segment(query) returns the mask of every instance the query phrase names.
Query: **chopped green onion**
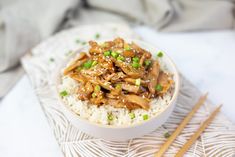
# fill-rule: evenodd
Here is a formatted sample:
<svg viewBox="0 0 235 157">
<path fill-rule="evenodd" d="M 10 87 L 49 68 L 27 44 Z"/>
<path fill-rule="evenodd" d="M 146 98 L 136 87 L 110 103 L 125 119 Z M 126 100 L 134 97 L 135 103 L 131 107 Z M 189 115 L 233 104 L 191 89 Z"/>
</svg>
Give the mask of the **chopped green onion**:
<svg viewBox="0 0 235 157">
<path fill-rule="evenodd" d="M 140 67 L 140 64 L 135 62 L 133 62 L 132 65 L 132 67 L 136 68 L 136 69 Z"/>
<path fill-rule="evenodd" d="M 163 87 L 159 84 L 158 83 L 155 87 L 155 90 L 160 91 L 161 91 Z"/>
<path fill-rule="evenodd" d="M 140 86 L 141 82 L 141 79 L 139 78 L 135 80 L 135 85 Z"/>
<path fill-rule="evenodd" d="M 116 52 L 111 52 L 111 55 L 115 58 L 116 58 L 120 55 Z"/>
<path fill-rule="evenodd" d="M 96 85 L 94 90 L 95 92 L 99 92 L 101 89 L 102 88 L 98 85 Z"/>
<path fill-rule="evenodd" d="M 68 94 L 68 92 L 64 90 L 65 91 L 60 92 L 60 96 L 63 97 L 67 96 Z"/>
<path fill-rule="evenodd" d="M 118 61 L 124 61 L 126 59 L 122 56 L 120 54 L 117 58 Z"/>
<path fill-rule="evenodd" d="M 93 61 L 91 67 L 93 67 L 99 63 L 97 61 Z"/>
<path fill-rule="evenodd" d="M 171 137 L 170 136 L 169 132 L 165 132 L 167 133 L 164 133 L 164 137 L 167 138 Z"/>
<path fill-rule="evenodd" d="M 50 62 L 54 62 L 54 58 L 50 58 L 50 60 L 49 58 Z"/>
<path fill-rule="evenodd" d="M 93 92 L 92 94 L 92 98 L 95 98 L 96 97 L 96 93 Z"/>
<path fill-rule="evenodd" d="M 151 60 L 145 60 L 144 65 L 148 67 L 151 63 Z"/>
<path fill-rule="evenodd" d="M 64 55 L 68 56 L 74 52 L 71 50 L 69 51 Z"/>
<path fill-rule="evenodd" d="M 83 67 L 87 69 L 89 69 L 92 65 L 92 60 L 89 60 L 83 64 Z"/>
<path fill-rule="evenodd" d="M 111 52 L 109 51 L 105 51 L 104 54 L 104 56 L 110 56 L 111 54 Z"/>
<path fill-rule="evenodd" d="M 113 119 L 113 115 L 112 114 L 108 114 L 107 119 L 108 117 L 108 121 L 112 121 Z"/>
<path fill-rule="evenodd" d="M 76 43 L 79 43 L 82 42 L 78 39 L 75 40 Z"/>
<path fill-rule="evenodd" d="M 159 57 L 163 57 L 163 52 L 161 51 L 159 51 L 157 55 Z"/>
<path fill-rule="evenodd" d="M 82 69 L 82 67 L 80 65 L 78 68 L 77 66 L 77 71 L 81 71 Z"/>
<path fill-rule="evenodd" d="M 129 45 L 124 45 L 124 50 L 128 51 L 132 49 L 131 48 Z"/>
<path fill-rule="evenodd" d="M 143 120 L 146 120 L 150 117 L 146 114 L 144 115 L 143 116 Z"/>
<path fill-rule="evenodd" d="M 130 118 L 133 119 L 135 118 L 135 114 L 132 112 L 130 113 L 129 114 Z"/>
<path fill-rule="evenodd" d="M 114 87 L 117 89 L 121 89 L 122 87 L 122 85 L 120 84 L 118 84 Z"/>
<path fill-rule="evenodd" d="M 100 38 L 100 34 L 98 32 L 95 36 L 96 39 L 99 39 Z"/>
<path fill-rule="evenodd" d="M 84 41 L 80 44 L 85 45 L 87 43 Z"/>
<path fill-rule="evenodd" d="M 138 57 L 134 57 L 132 58 L 133 62 L 137 62 L 138 63 L 140 59 Z"/>
</svg>

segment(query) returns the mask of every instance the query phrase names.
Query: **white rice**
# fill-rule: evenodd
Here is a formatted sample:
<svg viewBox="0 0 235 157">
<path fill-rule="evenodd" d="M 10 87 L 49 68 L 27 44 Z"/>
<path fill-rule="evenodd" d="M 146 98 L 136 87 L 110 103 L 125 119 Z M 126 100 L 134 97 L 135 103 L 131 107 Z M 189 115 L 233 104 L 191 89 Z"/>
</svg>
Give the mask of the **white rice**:
<svg viewBox="0 0 235 157">
<path fill-rule="evenodd" d="M 84 101 L 78 100 L 76 92 L 79 87 L 79 83 L 67 76 L 63 76 L 61 82 L 59 86 L 59 91 L 64 91 L 64 90 L 68 92 L 68 95 L 63 97 L 62 99 L 71 109 L 74 112 L 79 116 L 84 119 L 86 119 L 92 122 L 100 124 L 109 125 L 119 126 L 135 124 L 144 121 L 143 116 L 147 114 L 149 119 L 157 115 L 163 110 L 166 108 L 169 103 L 171 99 L 172 95 L 170 91 L 166 93 L 163 97 L 159 97 L 151 101 L 150 105 L 150 109 L 147 111 L 143 109 L 136 109 L 131 111 L 136 116 L 132 120 L 129 114 L 131 112 L 127 109 L 123 108 L 114 108 L 113 106 L 109 105 L 105 105 L 98 107 L 96 105 L 92 105 Z M 113 119 L 112 121 L 108 120 L 108 115 L 112 113 Z"/>
</svg>

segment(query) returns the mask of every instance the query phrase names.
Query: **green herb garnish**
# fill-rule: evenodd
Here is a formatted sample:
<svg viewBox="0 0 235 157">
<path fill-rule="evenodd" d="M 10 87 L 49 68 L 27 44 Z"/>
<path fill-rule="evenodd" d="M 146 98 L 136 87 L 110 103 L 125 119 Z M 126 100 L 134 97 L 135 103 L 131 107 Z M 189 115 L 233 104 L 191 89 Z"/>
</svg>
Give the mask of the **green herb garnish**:
<svg viewBox="0 0 235 157">
<path fill-rule="evenodd" d="M 60 91 L 60 96 L 63 97 L 67 96 L 68 94 L 69 93 L 65 90 L 61 92 Z"/>
<path fill-rule="evenodd" d="M 111 55 L 111 52 L 109 51 L 105 51 L 104 53 L 104 57 L 105 55 L 106 57 Z"/>
<path fill-rule="evenodd" d="M 80 44 L 84 45 L 88 42 L 84 41 Z"/>
<path fill-rule="evenodd" d="M 50 58 L 50 60 L 49 58 L 50 62 L 54 62 L 54 58 Z"/>
<path fill-rule="evenodd" d="M 117 58 L 118 61 L 124 61 L 126 59 L 122 56 L 120 54 Z"/>
<path fill-rule="evenodd" d="M 159 84 L 158 84 L 155 86 L 155 90 L 159 91 L 163 91 L 162 90 L 163 87 Z"/>
<path fill-rule="evenodd" d="M 93 92 L 92 94 L 92 98 L 95 98 L 96 97 L 96 93 Z"/>
<path fill-rule="evenodd" d="M 134 57 L 133 56 L 132 61 L 138 63 L 140 59 L 138 57 Z"/>
<path fill-rule="evenodd" d="M 91 67 L 93 67 L 99 63 L 97 61 L 93 61 L 91 65 Z"/>
<path fill-rule="evenodd" d="M 95 36 L 96 39 L 99 39 L 100 38 L 100 34 L 98 32 Z"/>
<path fill-rule="evenodd" d="M 74 52 L 71 50 L 69 51 L 64 55 L 68 56 L 72 54 Z"/>
<path fill-rule="evenodd" d="M 139 78 L 135 80 L 135 84 L 136 86 L 140 86 L 141 82 L 141 79 Z"/>
<path fill-rule="evenodd" d="M 115 89 L 120 90 L 122 89 L 122 85 L 120 84 L 116 84 Z"/>
<path fill-rule="evenodd" d="M 82 67 L 80 65 L 78 68 L 77 66 L 77 71 L 81 71 L 82 69 Z"/>
<path fill-rule="evenodd" d="M 171 137 L 170 136 L 169 132 L 165 132 L 167 133 L 164 133 L 164 137 L 167 138 Z"/>
<path fill-rule="evenodd" d="M 83 66 L 85 69 L 89 69 L 92 65 L 93 61 L 91 60 L 89 60 L 83 64 Z"/>
<path fill-rule="evenodd" d="M 128 51 L 132 49 L 131 48 L 129 45 L 124 45 L 124 50 Z"/>
<path fill-rule="evenodd" d="M 76 43 L 80 43 L 82 41 L 78 39 L 75 40 Z"/>
<path fill-rule="evenodd" d="M 140 67 L 140 64 L 136 62 L 133 62 L 132 65 L 132 67 L 136 68 L 136 69 Z"/>
<path fill-rule="evenodd" d="M 146 114 L 144 115 L 143 116 L 143 120 L 146 120 L 150 117 Z"/>
<path fill-rule="evenodd" d="M 157 56 L 159 57 L 163 57 L 163 52 L 161 51 L 159 52 L 158 52 Z"/>
<path fill-rule="evenodd" d="M 113 115 L 112 114 L 108 114 L 107 119 L 108 117 L 108 121 L 112 121 L 113 119 Z"/>
<path fill-rule="evenodd" d="M 101 89 L 102 88 L 98 85 L 96 85 L 94 90 L 95 92 L 99 92 Z"/>
<path fill-rule="evenodd" d="M 151 60 L 145 60 L 144 65 L 148 67 L 151 63 Z"/>
<path fill-rule="evenodd" d="M 111 52 L 112 57 L 117 58 L 119 55 L 117 52 Z"/>
<path fill-rule="evenodd" d="M 130 118 L 133 119 L 135 118 L 135 114 L 132 112 L 130 113 L 129 114 Z"/>
</svg>

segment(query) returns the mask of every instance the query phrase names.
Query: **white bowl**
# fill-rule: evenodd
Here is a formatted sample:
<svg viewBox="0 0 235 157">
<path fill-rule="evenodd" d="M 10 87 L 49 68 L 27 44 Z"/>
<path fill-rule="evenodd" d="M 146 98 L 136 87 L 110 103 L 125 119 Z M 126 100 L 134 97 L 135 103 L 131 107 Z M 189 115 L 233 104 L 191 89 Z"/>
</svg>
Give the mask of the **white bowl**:
<svg viewBox="0 0 235 157">
<path fill-rule="evenodd" d="M 169 72 L 173 74 L 173 79 L 175 83 L 175 87 L 174 90 L 173 95 L 169 103 L 162 112 L 153 117 L 146 121 L 140 122 L 140 123 L 127 126 L 112 126 L 99 124 L 91 122 L 87 120 L 81 118 L 77 115 L 66 105 L 64 103 L 59 96 L 58 85 L 61 81 L 61 70 L 65 67 L 68 62 L 74 55 L 69 58 L 61 64 L 57 71 L 55 75 L 56 87 L 57 96 L 65 115 L 71 123 L 83 132 L 94 137 L 101 138 L 108 140 L 122 141 L 143 136 L 144 135 L 153 131 L 164 123 L 165 123 L 168 118 L 171 114 L 175 106 L 179 91 L 179 75 L 176 67 L 172 60 L 164 52 L 164 57 L 161 58 L 164 63 L 166 63 L 167 68 Z M 155 57 L 157 52 L 161 49 L 159 49 L 142 41 L 129 39 L 124 40 L 129 42 L 134 41 L 136 44 L 152 53 L 153 57 Z M 85 49 L 88 50 L 88 46 L 87 46 L 77 51 L 80 52 Z"/>
</svg>

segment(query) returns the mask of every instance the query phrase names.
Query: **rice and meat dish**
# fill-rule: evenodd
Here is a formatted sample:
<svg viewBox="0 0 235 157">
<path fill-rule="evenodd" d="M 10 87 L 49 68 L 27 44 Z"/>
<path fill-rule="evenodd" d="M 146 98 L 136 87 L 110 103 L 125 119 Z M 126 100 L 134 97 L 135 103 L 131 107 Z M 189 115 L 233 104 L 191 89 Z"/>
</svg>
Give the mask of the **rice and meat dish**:
<svg viewBox="0 0 235 157">
<path fill-rule="evenodd" d="M 61 84 L 59 86 L 60 94 L 64 102 L 78 115 L 83 118 L 96 123 L 111 125 L 128 125 L 147 120 L 156 115 L 167 106 L 171 98 L 174 84 L 171 74 L 167 72 L 167 69 L 164 69 L 164 63 L 161 62 L 161 58 L 165 55 L 160 51 L 155 60 L 152 56 L 151 53 L 134 43 L 127 43 L 121 38 L 117 38 L 112 41 L 107 41 L 100 44 L 94 41 L 89 42 L 90 47 L 88 52 L 80 52 L 67 66 L 63 71 Z"/>
</svg>

